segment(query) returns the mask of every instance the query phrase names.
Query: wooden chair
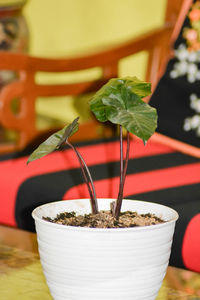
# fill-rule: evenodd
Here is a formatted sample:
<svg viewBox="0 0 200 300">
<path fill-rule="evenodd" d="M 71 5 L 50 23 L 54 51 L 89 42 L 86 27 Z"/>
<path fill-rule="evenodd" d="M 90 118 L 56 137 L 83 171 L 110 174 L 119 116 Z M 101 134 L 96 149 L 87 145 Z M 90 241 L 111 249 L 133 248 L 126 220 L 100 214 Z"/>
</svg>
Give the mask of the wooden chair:
<svg viewBox="0 0 200 300">
<path fill-rule="evenodd" d="M 20 53 L 0 52 L 0 70 L 12 70 L 18 73 L 18 79 L 0 89 L 0 124 L 5 129 L 10 129 L 17 132 L 18 136 L 15 142 L 7 144 L 3 143 L 0 144 L 0 153 L 22 150 L 30 143 L 37 138 L 44 132 L 36 128 L 36 117 L 35 104 L 37 97 L 41 96 L 46 97 L 70 95 L 75 96 L 95 91 L 110 78 L 118 76 L 118 65 L 121 59 L 141 51 L 147 51 L 149 55 L 146 74 L 146 80 L 152 82 L 152 89 L 153 91 L 163 71 L 167 61 L 172 54 L 172 46 L 179 32 L 192 0 L 167 0 L 166 13 L 165 21 L 163 26 L 119 45 L 108 48 L 98 53 L 94 53 L 78 57 L 49 58 L 35 57 Z M 97 80 L 75 83 L 54 85 L 52 84 L 48 85 L 36 84 L 35 77 L 38 72 L 71 72 L 93 68 L 99 66 L 102 70 L 102 76 Z M 93 121 L 82 125 L 79 133 L 75 136 L 76 140 L 87 139 L 93 138 L 97 136 L 97 124 Z M 11 108 L 12 102 L 16 98 L 20 100 L 17 113 L 13 113 Z M 108 129 L 107 133 L 101 133 L 110 135 L 111 133 Z"/>
</svg>

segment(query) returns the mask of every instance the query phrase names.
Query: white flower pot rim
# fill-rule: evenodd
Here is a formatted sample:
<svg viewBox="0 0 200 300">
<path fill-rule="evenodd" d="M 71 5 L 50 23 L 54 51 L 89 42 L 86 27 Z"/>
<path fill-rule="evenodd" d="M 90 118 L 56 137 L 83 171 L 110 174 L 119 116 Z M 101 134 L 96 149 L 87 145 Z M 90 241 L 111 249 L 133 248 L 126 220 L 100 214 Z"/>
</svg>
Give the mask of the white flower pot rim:
<svg viewBox="0 0 200 300">
<path fill-rule="evenodd" d="M 178 213 L 173 209 L 167 206 L 160 204 L 152 202 L 139 200 L 124 199 L 123 202 L 130 201 L 137 203 L 145 203 L 149 205 L 153 205 L 158 207 L 162 207 L 169 210 L 173 213 L 174 217 L 164 223 L 154 225 L 142 226 L 119 228 L 94 228 L 82 227 L 65 225 L 49 222 L 45 220 L 40 217 L 38 217 L 37 212 L 41 209 L 46 206 L 49 206 L 60 203 L 60 205 L 69 201 L 78 200 L 91 200 L 87 198 L 82 198 L 80 199 L 64 200 L 60 200 L 44 204 L 37 207 L 32 211 L 32 217 L 37 221 L 44 224 L 49 227 L 59 228 L 63 230 L 82 231 L 108 232 L 106 233 L 114 232 L 118 232 L 134 231 L 153 230 L 163 227 L 167 226 L 171 223 L 174 223 L 179 217 Z M 112 198 L 97 198 L 97 200 L 105 199 L 109 201 L 114 200 L 116 200 Z"/>
</svg>

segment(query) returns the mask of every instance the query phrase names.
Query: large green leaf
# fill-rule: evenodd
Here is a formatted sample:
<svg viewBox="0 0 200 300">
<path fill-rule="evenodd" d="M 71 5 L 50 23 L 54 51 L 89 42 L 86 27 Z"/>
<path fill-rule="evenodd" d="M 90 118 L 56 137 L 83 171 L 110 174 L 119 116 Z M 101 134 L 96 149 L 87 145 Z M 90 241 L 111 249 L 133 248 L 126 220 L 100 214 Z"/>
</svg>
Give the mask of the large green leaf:
<svg viewBox="0 0 200 300">
<path fill-rule="evenodd" d="M 129 90 L 133 92 L 135 94 L 141 97 L 145 97 L 151 93 L 151 84 L 140 80 L 136 77 L 127 77 L 123 78 L 114 78 L 109 80 L 93 97 L 90 102 L 90 107 L 93 112 L 98 120 L 102 122 L 104 122 L 108 120 L 106 114 L 107 106 L 103 105 L 102 99 L 105 97 L 122 98 L 123 94 L 124 93 Z"/>
<path fill-rule="evenodd" d="M 112 79 L 105 85 L 95 94 L 90 102 L 90 107 L 93 112 L 98 120 L 102 122 L 109 121 L 115 124 L 120 124 L 129 131 L 137 136 L 146 142 L 155 131 L 157 124 L 157 113 L 155 109 L 151 107 L 141 99 L 151 93 L 151 84 L 141 81 L 135 77 L 127 77 L 123 79 L 119 78 Z"/>
<path fill-rule="evenodd" d="M 41 144 L 36 149 L 29 157 L 27 164 L 48 154 L 59 148 L 61 145 L 63 143 L 71 136 L 78 131 L 78 122 L 79 118 L 76 118 L 71 124 L 67 125 L 62 129 L 53 134 L 46 140 Z"/>
</svg>

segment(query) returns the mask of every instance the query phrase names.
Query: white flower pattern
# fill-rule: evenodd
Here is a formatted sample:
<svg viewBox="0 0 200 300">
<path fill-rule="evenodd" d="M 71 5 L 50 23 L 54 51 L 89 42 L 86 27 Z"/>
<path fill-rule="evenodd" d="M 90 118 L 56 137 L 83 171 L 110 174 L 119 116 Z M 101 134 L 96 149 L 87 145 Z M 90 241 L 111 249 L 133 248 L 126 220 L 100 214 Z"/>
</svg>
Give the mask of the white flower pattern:
<svg viewBox="0 0 200 300">
<path fill-rule="evenodd" d="M 193 83 L 200 80 L 200 18 L 200 1 L 194 1 L 188 14 L 189 23 L 189 27 L 184 27 L 182 33 L 186 43 L 182 43 L 175 51 L 175 57 L 177 60 L 173 67 L 173 69 L 170 73 L 170 77 L 175 79 L 181 76 L 186 76 L 189 83 Z M 186 131 L 194 130 L 196 134 L 200 138 L 200 94 L 198 95 L 192 93 L 189 98 L 190 102 L 190 108 L 194 111 L 194 115 L 189 117 L 185 118 L 183 128 Z"/>
<path fill-rule="evenodd" d="M 191 94 L 190 97 L 190 107 L 195 110 L 196 114 L 195 114 L 191 117 L 186 118 L 184 121 L 184 125 L 183 127 L 185 131 L 195 130 L 198 137 L 199 136 L 200 138 L 200 98 L 198 98 L 196 94 Z"/>
<path fill-rule="evenodd" d="M 177 58 L 178 62 L 175 63 L 173 69 L 170 73 L 170 77 L 173 78 L 177 78 L 181 76 L 185 76 L 186 75 L 188 81 L 191 83 L 195 82 L 196 80 L 200 80 L 200 68 L 199 70 L 198 65 L 200 62 L 200 50 L 193 52 L 188 51 L 188 50 L 184 44 L 181 44 L 175 52 L 175 57 Z"/>
</svg>

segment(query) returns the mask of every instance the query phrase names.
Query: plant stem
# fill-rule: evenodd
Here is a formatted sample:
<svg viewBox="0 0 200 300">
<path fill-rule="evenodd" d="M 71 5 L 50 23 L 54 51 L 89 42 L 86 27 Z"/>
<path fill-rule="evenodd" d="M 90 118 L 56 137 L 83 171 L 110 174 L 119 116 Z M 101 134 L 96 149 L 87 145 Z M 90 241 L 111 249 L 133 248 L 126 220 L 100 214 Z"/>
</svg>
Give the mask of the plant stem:
<svg viewBox="0 0 200 300">
<path fill-rule="evenodd" d="M 127 144 L 126 155 L 124 167 L 123 174 L 123 185 L 125 182 L 126 175 L 128 164 L 129 159 L 130 145 L 130 134 L 131 133 L 127 132 Z"/>
<path fill-rule="evenodd" d="M 124 163 L 123 150 L 123 132 L 121 124 L 120 126 L 120 181 L 118 197 L 116 203 L 114 212 L 114 216 L 117 220 L 119 217 L 119 216 L 121 209 L 122 202 L 123 196 L 124 187 L 126 175 L 128 163 L 129 158 L 130 142 L 130 135 L 128 131 L 127 134 L 127 144 L 125 161 Z"/>
<path fill-rule="evenodd" d="M 90 196 L 91 202 L 92 212 L 93 214 L 97 214 L 98 212 L 98 207 L 96 195 L 94 184 L 89 170 L 83 158 L 79 152 L 76 148 L 76 147 L 72 145 L 72 144 L 68 142 L 70 141 L 66 141 L 66 144 L 70 146 L 75 152 L 79 161 L 81 168 L 84 179 L 87 185 Z"/>
</svg>

